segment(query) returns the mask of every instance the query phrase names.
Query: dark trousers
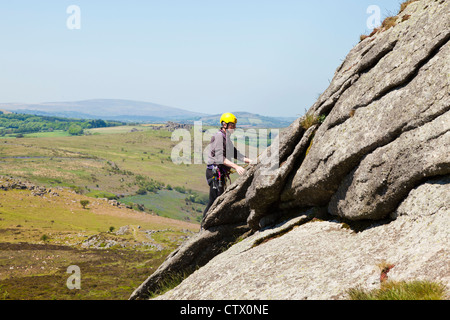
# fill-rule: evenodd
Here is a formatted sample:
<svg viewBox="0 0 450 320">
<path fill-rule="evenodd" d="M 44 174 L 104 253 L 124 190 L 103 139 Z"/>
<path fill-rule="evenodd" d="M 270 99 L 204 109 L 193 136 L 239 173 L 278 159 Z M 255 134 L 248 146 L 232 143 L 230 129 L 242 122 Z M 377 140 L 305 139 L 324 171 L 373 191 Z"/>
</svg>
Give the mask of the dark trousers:
<svg viewBox="0 0 450 320">
<path fill-rule="evenodd" d="M 210 188 L 209 195 L 209 201 L 203 213 L 202 225 L 205 218 L 211 206 L 214 202 L 224 191 L 225 181 L 225 177 L 221 177 L 222 182 L 222 186 L 219 186 L 218 180 L 214 180 L 213 173 L 212 169 L 207 169 L 206 172 L 206 179 L 208 183 Z"/>
</svg>

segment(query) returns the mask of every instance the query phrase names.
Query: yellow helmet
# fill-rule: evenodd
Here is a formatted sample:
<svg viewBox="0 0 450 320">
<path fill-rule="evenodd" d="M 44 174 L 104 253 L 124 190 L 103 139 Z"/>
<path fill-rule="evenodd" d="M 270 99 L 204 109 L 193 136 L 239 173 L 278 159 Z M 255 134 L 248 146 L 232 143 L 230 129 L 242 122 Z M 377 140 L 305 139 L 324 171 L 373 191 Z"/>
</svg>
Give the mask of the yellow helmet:
<svg viewBox="0 0 450 320">
<path fill-rule="evenodd" d="M 220 124 L 224 123 L 222 122 L 228 123 L 232 123 L 236 124 L 237 123 L 237 119 L 233 114 L 229 113 L 226 113 L 222 115 L 220 119 Z"/>
</svg>

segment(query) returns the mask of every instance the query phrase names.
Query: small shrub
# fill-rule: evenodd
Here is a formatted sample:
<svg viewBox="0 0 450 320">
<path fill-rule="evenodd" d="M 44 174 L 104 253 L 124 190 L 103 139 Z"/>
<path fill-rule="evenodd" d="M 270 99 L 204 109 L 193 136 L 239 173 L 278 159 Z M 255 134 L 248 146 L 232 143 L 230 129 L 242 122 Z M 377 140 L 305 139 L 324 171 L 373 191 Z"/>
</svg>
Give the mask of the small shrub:
<svg viewBox="0 0 450 320">
<path fill-rule="evenodd" d="M 208 203 L 209 199 L 209 195 L 207 194 L 199 194 L 190 190 L 189 190 L 186 197 L 185 198 L 186 203 L 190 203 L 188 202 L 195 203 L 205 205 Z"/>
<path fill-rule="evenodd" d="M 80 204 L 82 205 L 83 209 L 87 209 L 86 208 L 89 204 L 90 203 L 89 200 L 80 200 Z"/>
<path fill-rule="evenodd" d="M 118 196 L 112 193 L 104 191 L 96 190 L 94 190 L 86 194 L 86 196 L 96 198 L 105 198 L 109 200 L 118 200 L 119 198 Z"/>
<path fill-rule="evenodd" d="M 136 194 L 140 195 L 144 195 L 147 194 L 147 190 L 145 188 L 141 187 L 140 187 L 136 193 Z"/>
<path fill-rule="evenodd" d="M 382 27 L 385 29 L 383 30 L 387 30 L 396 25 L 396 22 L 398 18 L 397 16 L 392 16 L 394 17 L 387 17 L 382 23 Z"/>
<path fill-rule="evenodd" d="M 307 114 L 303 120 L 301 121 L 301 125 L 305 130 L 309 129 L 309 128 L 317 123 L 317 118 L 312 114 Z"/>
<path fill-rule="evenodd" d="M 312 126 L 318 124 L 320 124 L 324 122 L 326 117 L 325 115 L 316 116 L 313 114 L 306 114 L 305 118 L 301 121 L 301 126 L 306 130 L 308 129 Z"/>
<path fill-rule="evenodd" d="M 110 226 L 109 228 L 109 232 L 113 232 L 115 229 L 115 227 L 114 226 Z"/>
<path fill-rule="evenodd" d="M 10 297 L 10 295 L 8 291 L 4 289 L 3 290 L 3 286 L 0 286 L 0 300 L 8 300 Z"/>
<path fill-rule="evenodd" d="M 45 242 L 47 242 L 49 240 L 49 236 L 45 234 L 43 235 L 42 235 L 40 239 Z"/>
<path fill-rule="evenodd" d="M 371 37 L 377 33 L 377 32 L 381 30 L 379 28 L 375 28 L 371 33 L 369 36 L 370 37 Z"/>
<path fill-rule="evenodd" d="M 318 122 L 321 124 L 325 121 L 326 117 L 325 115 L 320 115 L 318 118 Z"/>
<path fill-rule="evenodd" d="M 360 41 L 362 41 L 367 38 L 369 38 L 373 36 L 379 31 L 380 31 L 380 28 L 375 28 L 368 36 L 364 35 L 361 35 L 360 37 Z"/>
<path fill-rule="evenodd" d="M 366 39 L 366 38 L 370 38 L 369 37 L 368 35 L 361 35 L 360 37 L 360 41 L 362 41 Z"/>
<path fill-rule="evenodd" d="M 74 136 L 81 135 L 85 132 L 84 131 L 82 127 L 76 124 L 73 124 L 69 127 L 68 132 L 69 134 Z"/>
<path fill-rule="evenodd" d="M 157 193 L 157 192 L 165 187 L 165 183 L 154 180 L 142 175 L 137 175 L 135 178 L 135 184 L 139 186 L 140 193 L 138 194 L 145 194 L 144 191 L 146 192 L 150 192 Z"/>
<path fill-rule="evenodd" d="M 82 194 L 83 192 L 83 188 L 75 185 L 71 185 L 68 187 L 74 191 L 74 192 L 78 194 Z"/>
<path fill-rule="evenodd" d="M 184 186 L 177 186 L 173 187 L 174 190 L 180 193 L 185 194 L 186 192 L 186 190 Z"/>
</svg>

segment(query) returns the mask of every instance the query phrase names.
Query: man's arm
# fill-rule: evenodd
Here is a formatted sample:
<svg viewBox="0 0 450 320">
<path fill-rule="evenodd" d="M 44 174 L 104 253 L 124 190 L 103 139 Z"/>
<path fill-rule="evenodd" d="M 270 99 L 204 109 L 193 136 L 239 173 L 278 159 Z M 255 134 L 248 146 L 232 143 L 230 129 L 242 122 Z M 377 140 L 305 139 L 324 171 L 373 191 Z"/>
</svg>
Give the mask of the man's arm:
<svg viewBox="0 0 450 320">
<path fill-rule="evenodd" d="M 243 175 L 244 174 L 246 170 L 240 166 L 232 162 L 226 158 L 224 160 L 224 165 L 225 165 L 236 170 L 236 171 L 239 175 Z"/>
<path fill-rule="evenodd" d="M 248 158 L 246 158 L 235 146 L 234 148 L 234 158 L 240 161 L 244 161 L 242 162 L 247 163 L 249 164 L 252 163 L 252 160 Z"/>
<path fill-rule="evenodd" d="M 232 162 L 226 158 L 225 157 L 224 164 L 225 165 L 236 170 L 236 171 L 239 175 L 243 175 L 246 171 L 244 168 Z M 246 158 L 244 158 L 244 161 L 249 164 L 253 162 L 253 160 Z"/>
</svg>

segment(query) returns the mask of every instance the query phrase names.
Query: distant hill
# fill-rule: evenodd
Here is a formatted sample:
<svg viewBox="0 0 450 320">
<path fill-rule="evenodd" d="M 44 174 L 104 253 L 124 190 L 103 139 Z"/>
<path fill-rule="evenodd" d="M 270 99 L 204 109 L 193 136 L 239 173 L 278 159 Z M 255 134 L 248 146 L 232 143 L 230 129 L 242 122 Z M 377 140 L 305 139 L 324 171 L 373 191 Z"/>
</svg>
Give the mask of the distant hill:
<svg viewBox="0 0 450 320">
<path fill-rule="evenodd" d="M 98 119 L 130 122 L 153 123 L 158 123 L 170 121 L 186 123 L 190 123 L 201 120 L 204 124 L 211 125 L 218 125 L 219 114 L 213 115 L 189 111 L 184 109 L 166 106 L 148 102 L 113 99 L 94 99 L 90 100 L 67 102 L 49 102 L 36 104 L 14 103 L 0 103 L 0 110 L 7 110 L 19 113 L 82 119 Z M 244 112 L 236 112 L 241 127 L 288 127 L 296 118 L 289 118 L 267 117 L 255 114 Z"/>
<path fill-rule="evenodd" d="M 51 116 L 56 116 L 86 119 L 97 119 L 126 121 L 147 122 L 176 121 L 190 119 L 197 119 L 206 115 L 201 113 L 192 112 L 178 108 L 171 107 L 148 102 L 112 99 L 94 99 L 90 100 L 67 102 L 51 102 L 35 104 L 10 103 L 0 104 L 0 108 L 15 112 Z"/>
</svg>

